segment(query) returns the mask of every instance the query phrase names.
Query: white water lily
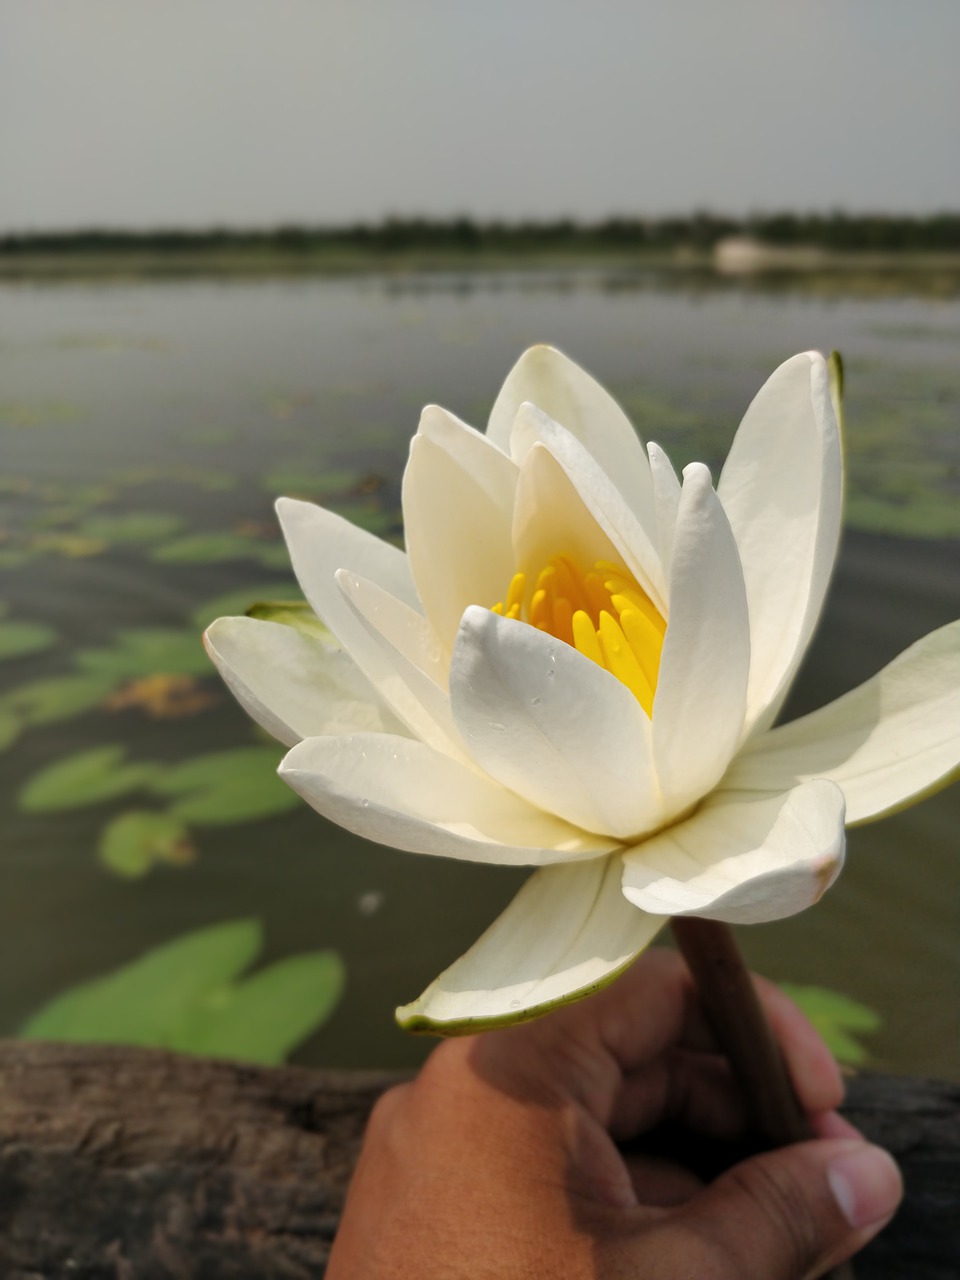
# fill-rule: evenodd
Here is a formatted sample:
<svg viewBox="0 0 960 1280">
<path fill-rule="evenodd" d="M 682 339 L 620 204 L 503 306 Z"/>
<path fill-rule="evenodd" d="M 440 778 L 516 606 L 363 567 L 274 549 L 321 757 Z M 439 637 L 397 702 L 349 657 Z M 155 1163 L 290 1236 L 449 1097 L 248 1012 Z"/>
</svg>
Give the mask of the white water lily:
<svg viewBox="0 0 960 1280">
<path fill-rule="evenodd" d="M 411 852 L 538 868 L 491 929 L 397 1017 L 408 1027 L 455 1033 L 528 1018 L 606 984 L 630 963 L 673 914 L 753 923 L 788 916 L 815 902 L 838 874 L 844 856 L 844 825 L 873 819 L 946 782 L 960 763 L 960 622 L 927 636 L 861 687 L 794 724 L 771 728 L 817 622 L 837 550 L 841 522 L 842 454 L 827 362 L 817 353 L 800 354 L 779 367 L 749 406 L 715 490 L 706 466 L 693 463 L 678 479 L 662 449 L 642 446 L 623 411 L 593 379 L 557 351 L 540 345 L 521 357 L 498 396 L 484 435 L 434 405 L 423 412 L 402 485 L 407 554 L 314 505 L 283 498 L 278 509 L 295 571 L 308 601 L 336 641 L 251 617 L 220 619 L 207 631 L 206 647 L 248 713 L 289 747 L 279 772 L 319 812 L 357 834 Z"/>
</svg>

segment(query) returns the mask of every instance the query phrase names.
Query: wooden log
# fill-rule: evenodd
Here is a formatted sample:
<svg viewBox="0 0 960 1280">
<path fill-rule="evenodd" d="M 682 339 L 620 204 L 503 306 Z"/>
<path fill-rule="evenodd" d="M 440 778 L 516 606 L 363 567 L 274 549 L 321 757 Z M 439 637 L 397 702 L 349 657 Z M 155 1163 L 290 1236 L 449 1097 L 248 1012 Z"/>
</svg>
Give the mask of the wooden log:
<svg viewBox="0 0 960 1280">
<path fill-rule="evenodd" d="M 322 1276 L 369 1110 L 383 1089 L 400 1077 L 393 1074 L 257 1067 L 129 1048 L 11 1042 L 0 1045 L 0 1275 L 9 1280 L 306 1280 Z M 960 1085 L 866 1074 L 851 1080 L 847 1116 L 898 1156 L 907 1178 L 907 1200 L 895 1223 L 857 1260 L 856 1280 L 958 1280 L 960 1263 Z"/>
</svg>

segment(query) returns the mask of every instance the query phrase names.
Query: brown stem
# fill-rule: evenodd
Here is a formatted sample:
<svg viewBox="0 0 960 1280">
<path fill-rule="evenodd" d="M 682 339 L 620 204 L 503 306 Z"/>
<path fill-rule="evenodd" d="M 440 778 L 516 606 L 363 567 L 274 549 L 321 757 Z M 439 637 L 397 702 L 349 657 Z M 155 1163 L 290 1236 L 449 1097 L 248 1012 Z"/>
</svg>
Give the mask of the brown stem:
<svg viewBox="0 0 960 1280">
<path fill-rule="evenodd" d="M 770 1149 L 814 1137 L 810 1123 L 796 1096 L 777 1043 L 730 926 L 720 922 L 689 917 L 673 917 L 671 931 L 695 979 L 705 1015 L 742 1088 L 758 1136 Z M 830 1280 L 853 1280 L 853 1270 L 847 1262 L 829 1272 Z"/>
<path fill-rule="evenodd" d="M 672 933 L 695 979 L 707 1019 L 732 1067 L 751 1110 L 757 1135 L 771 1148 L 813 1137 L 807 1117 L 797 1099 L 778 1046 L 730 926 L 721 922 L 689 917 L 674 917 L 671 922 Z"/>
</svg>

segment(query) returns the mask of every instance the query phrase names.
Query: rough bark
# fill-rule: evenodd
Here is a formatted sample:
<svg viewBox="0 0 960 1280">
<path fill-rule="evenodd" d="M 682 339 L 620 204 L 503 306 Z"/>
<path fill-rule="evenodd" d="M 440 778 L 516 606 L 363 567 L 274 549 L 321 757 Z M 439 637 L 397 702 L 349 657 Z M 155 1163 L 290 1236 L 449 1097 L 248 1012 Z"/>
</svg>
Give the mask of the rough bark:
<svg viewBox="0 0 960 1280">
<path fill-rule="evenodd" d="M 322 1275 L 367 1116 L 378 1095 L 396 1075 L 249 1066 L 126 1048 L 25 1043 L 0 1044 L 0 1274 L 8 1280 L 305 1280 Z M 857 1280 L 957 1280 L 960 1265 L 960 1085 L 866 1074 L 850 1081 L 848 1116 L 898 1157 L 907 1176 L 907 1201 L 896 1221 L 857 1261 Z"/>
</svg>

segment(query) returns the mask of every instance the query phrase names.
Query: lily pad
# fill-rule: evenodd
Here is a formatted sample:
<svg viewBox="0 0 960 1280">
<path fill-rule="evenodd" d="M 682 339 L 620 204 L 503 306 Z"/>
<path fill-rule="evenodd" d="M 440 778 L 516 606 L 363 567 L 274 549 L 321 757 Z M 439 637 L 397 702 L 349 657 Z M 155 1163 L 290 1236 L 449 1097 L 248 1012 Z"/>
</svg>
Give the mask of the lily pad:
<svg viewBox="0 0 960 1280">
<path fill-rule="evenodd" d="M 183 518 L 171 513 L 135 512 L 124 515 L 90 517 L 80 527 L 79 532 L 83 535 L 110 543 L 132 543 L 149 542 L 172 537 L 182 529 L 184 524 Z"/>
<path fill-rule="evenodd" d="M 153 551 L 152 558 L 161 564 L 208 564 L 240 559 L 259 560 L 262 548 L 255 540 L 227 532 L 191 535 L 165 543 Z"/>
<path fill-rule="evenodd" d="M 104 866 L 120 876 L 133 879 L 144 876 L 158 861 L 181 867 L 194 860 L 195 854 L 188 826 L 173 814 L 159 811 L 136 810 L 122 813 L 110 821 L 101 834 L 98 852 L 99 859 Z"/>
<path fill-rule="evenodd" d="M 0 698 L 0 713 L 14 716 L 22 726 L 35 726 L 65 720 L 99 705 L 113 688 L 114 681 L 108 676 L 79 674 L 57 676 L 21 685 Z"/>
<path fill-rule="evenodd" d="M 350 493 L 362 485 L 366 477 L 362 471 L 332 468 L 318 472 L 311 472 L 307 464 L 285 463 L 276 467 L 263 478 L 262 486 L 269 494 L 315 499 L 322 499 Z"/>
<path fill-rule="evenodd" d="M 21 567 L 35 557 L 34 552 L 30 549 L 19 547 L 0 548 L 0 568 L 16 569 Z"/>
<path fill-rule="evenodd" d="M 859 1042 L 857 1035 L 873 1033 L 882 1025 L 882 1019 L 874 1010 L 838 992 L 815 986 L 804 986 L 782 983 L 781 988 L 804 1012 L 839 1062 L 853 1066 L 861 1065 L 869 1060 L 870 1052 Z"/>
<path fill-rule="evenodd" d="M 283 753 L 272 746 L 252 746 L 203 755 L 166 769 L 154 779 L 152 787 L 154 794 L 173 800 L 170 811 L 186 822 L 199 825 L 224 825 L 276 815 L 298 807 L 298 797 L 275 773 Z"/>
<path fill-rule="evenodd" d="M 86 1042 L 110 1042 L 174 1048 L 184 1022 L 199 1000 L 225 986 L 253 962 L 262 945 L 261 927 L 256 920 L 240 920 L 195 931 L 145 953 L 139 959 L 101 978 L 81 984 L 54 999 L 22 1028 L 21 1035 L 28 1038 Z"/>
<path fill-rule="evenodd" d="M 20 1033 L 24 1038 L 80 1042 L 109 1042 L 164 1048 L 186 1053 L 215 1055 L 268 1064 L 280 1064 L 292 1049 L 328 1019 L 344 986 L 344 965 L 332 950 L 306 953 L 277 962 L 243 981 L 236 981 L 261 950 L 262 934 L 258 921 L 240 920 L 196 930 L 150 951 L 123 968 L 63 992 L 26 1023 Z"/>
<path fill-rule="evenodd" d="M 13 713 L 0 708 L 0 750 L 4 750 L 17 740 L 22 730 L 22 723 L 19 717 Z"/>
<path fill-rule="evenodd" d="M 23 656 L 48 649 L 57 643 L 58 635 L 53 629 L 44 624 L 19 621 L 1 621 L 0 626 L 0 660 Z"/>
<path fill-rule="evenodd" d="M 261 585 L 229 592 L 205 603 L 193 611 L 191 619 L 198 629 L 202 631 L 219 617 L 244 615 L 253 608 L 260 607 L 256 602 L 265 601 L 286 602 L 288 598 L 295 601 L 299 599 L 300 593 L 298 585 L 294 582 L 285 583 L 280 581 L 276 581 Z"/>
<path fill-rule="evenodd" d="M 339 956 L 335 951 L 319 951 L 290 957 L 277 962 L 239 984 L 211 994 L 199 1004 L 183 1031 L 188 1052 L 221 1056 L 270 1065 L 281 1064 L 292 1050 L 328 1019 L 339 1000 L 345 983 L 345 968 Z"/>
<path fill-rule="evenodd" d="M 178 674 L 158 673 L 131 681 L 115 691 L 104 701 L 105 710 L 112 711 L 137 709 L 156 719 L 175 719 L 190 716 L 216 705 L 221 700 L 218 694 L 203 686 L 196 677 Z"/>
<path fill-rule="evenodd" d="M 192 631 L 147 628 L 119 632 L 114 648 L 81 651 L 77 656 L 77 665 L 85 672 L 112 676 L 117 681 L 156 674 L 201 675 L 209 674 L 210 666 L 198 634 Z"/>
<path fill-rule="evenodd" d="M 29 780 L 20 793 L 19 805 L 22 810 L 31 813 L 47 813 L 91 806 L 145 787 L 159 773 L 159 766 L 147 763 L 125 764 L 126 749 L 118 745 L 110 745 L 86 750 L 63 759 L 43 769 Z"/>
</svg>

